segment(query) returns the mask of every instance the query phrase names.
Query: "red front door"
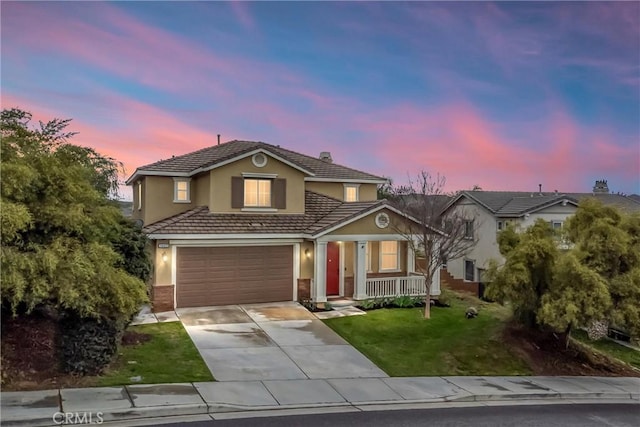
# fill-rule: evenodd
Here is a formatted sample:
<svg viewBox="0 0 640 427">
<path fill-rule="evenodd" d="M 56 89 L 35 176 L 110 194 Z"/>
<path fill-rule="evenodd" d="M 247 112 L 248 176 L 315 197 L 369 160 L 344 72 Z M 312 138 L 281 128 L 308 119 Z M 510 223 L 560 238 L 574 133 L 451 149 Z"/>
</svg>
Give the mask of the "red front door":
<svg viewBox="0 0 640 427">
<path fill-rule="evenodd" d="M 340 264 L 339 260 L 340 252 L 340 248 L 338 244 L 334 242 L 329 242 L 327 245 L 327 256 L 326 289 L 326 295 L 339 295 L 339 269 Z"/>
</svg>

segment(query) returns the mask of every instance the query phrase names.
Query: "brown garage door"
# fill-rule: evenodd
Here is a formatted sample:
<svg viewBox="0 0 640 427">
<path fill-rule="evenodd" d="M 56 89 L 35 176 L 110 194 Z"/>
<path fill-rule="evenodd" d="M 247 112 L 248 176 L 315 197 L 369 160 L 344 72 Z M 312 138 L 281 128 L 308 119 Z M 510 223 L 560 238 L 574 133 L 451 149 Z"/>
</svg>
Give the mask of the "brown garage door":
<svg viewBox="0 0 640 427">
<path fill-rule="evenodd" d="M 293 246 L 257 246 L 255 247 L 217 247 L 213 248 L 197 247 L 178 247 L 177 252 L 176 303 L 177 307 L 190 307 L 293 300 Z"/>
</svg>

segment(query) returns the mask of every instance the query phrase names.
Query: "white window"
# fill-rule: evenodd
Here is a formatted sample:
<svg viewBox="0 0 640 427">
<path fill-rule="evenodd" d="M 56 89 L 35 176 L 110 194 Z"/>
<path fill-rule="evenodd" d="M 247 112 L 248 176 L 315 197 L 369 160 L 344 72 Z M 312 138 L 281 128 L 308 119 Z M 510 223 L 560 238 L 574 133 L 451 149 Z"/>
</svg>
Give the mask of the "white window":
<svg viewBox="0 0 640 427">
<path fill-rule="evenodd" d="M 468 220 L 466 221 L 465 222 L 465 228 L 464 233 L 465 231 L 464 237 L 467 239 L 473 239 L 474 235 L 474 225 L 473 220 Z"/>
<path fill-rule="evenodd" d="M 174 203 L 190 203 L 190 179 L 178 178 L 174 178 Z"/>
<path fill-rule="evenodd" d="M 251 179 L 245 178 L 244 183 L 244 206 L 249 207 L 271 207 L 271 179 Z"/>
<path fill-rule="evenodd" d="M 502 221 L 497 221 L 497 229 L 498 231 L 502 231 L 504 228 L 504 222 Z"/>
<path fill-rule="evenodd" d="M 344 188 L 344 201 L 347 202 L 355 202 L 359 201 L 359 186 L 357 185 L 346 185 L 345 183 Z"/>
<path fill-rule="evenodd" d="M 551 225 L 554 230 L 558 230 L 562 229 L 563 223 L 562 221 L 551 221 Z"/>
<path fill-rule="evenodd" d="M 380 241 L 380 271 L 397 271 L 399 266 L 399 246 L 397 241 Z"/>
<path fill-rule="evenodd" d="M 370 272 L 372 271 L 371 266 L 371 247 L 372 243 L 371 242 L 367 242 L 365 251 L 366 267 L 367 271 Z"/>
<path fill-rule="evenodd" d="M 142 193 L 143 195 L 142 188 L 142 182 L 138 182 L 137 189 L 137 209 L 140 210 L 142 209 Z"/>
</svg>

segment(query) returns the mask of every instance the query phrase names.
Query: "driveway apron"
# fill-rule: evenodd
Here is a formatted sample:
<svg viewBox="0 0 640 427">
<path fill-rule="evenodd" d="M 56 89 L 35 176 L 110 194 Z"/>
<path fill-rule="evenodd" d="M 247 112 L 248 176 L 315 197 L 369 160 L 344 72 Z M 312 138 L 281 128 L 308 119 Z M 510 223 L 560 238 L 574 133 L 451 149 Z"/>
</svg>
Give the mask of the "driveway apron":
<svg viewBox="0 0 640 427">
<path fill-rule="evenodd" d="M 246 381 L 347 378 L 373 378 L 388 377 L 385 373 L 299 304 L 291 302 L 180 309 L 176 313 L 217 381 Z"/>
</svg>

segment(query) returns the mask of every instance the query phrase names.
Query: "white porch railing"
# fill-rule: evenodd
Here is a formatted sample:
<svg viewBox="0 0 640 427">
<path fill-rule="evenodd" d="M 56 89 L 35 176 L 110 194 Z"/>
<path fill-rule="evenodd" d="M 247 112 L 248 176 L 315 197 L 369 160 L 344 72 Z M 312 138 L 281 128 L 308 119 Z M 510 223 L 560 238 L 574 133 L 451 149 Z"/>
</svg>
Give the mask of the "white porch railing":
<svg viewBox="0 0 640 427">
<path fill-rule="evenodd" d="M 406 277 L 393 277 L 371 278 L 366 278 L 366 293 L 369 298 L 391 297 L 400 296 L 422 296 L 426 295 L 426 289 L 424 276 L 415 275 Z"/>
</svg>

